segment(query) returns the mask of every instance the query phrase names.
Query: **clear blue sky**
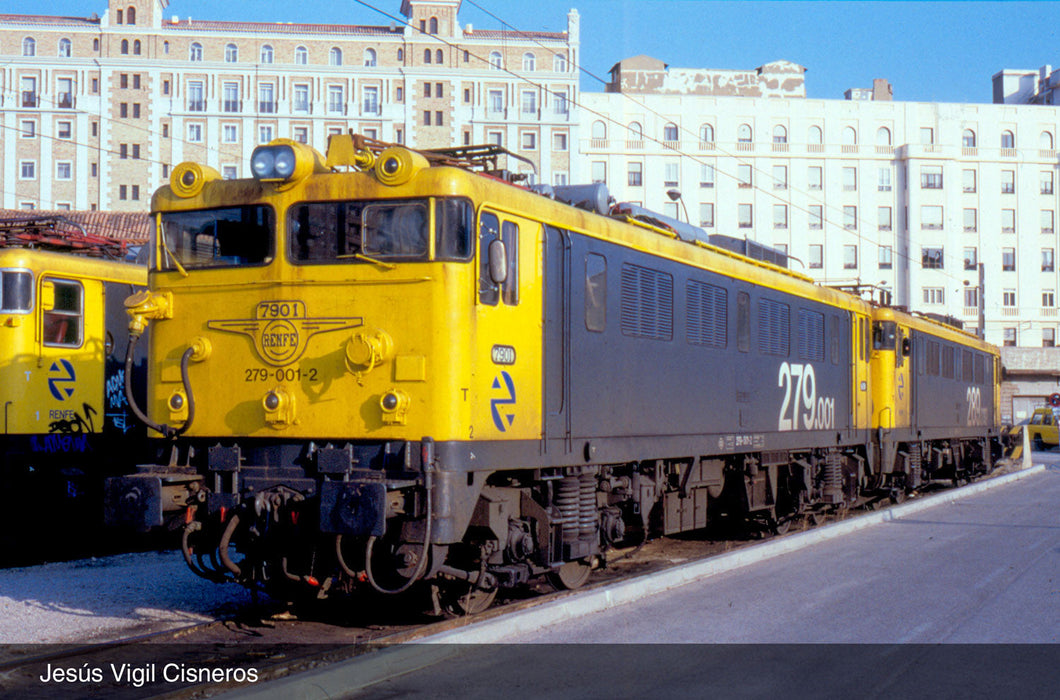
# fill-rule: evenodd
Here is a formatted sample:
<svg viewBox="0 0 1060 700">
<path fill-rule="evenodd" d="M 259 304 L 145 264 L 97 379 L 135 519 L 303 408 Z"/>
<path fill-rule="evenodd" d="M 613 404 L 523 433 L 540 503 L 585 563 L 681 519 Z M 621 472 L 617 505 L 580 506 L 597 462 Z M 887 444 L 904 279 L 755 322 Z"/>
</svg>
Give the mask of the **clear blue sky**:
<svg viewBox="0 0 1060 700">
<path fill-rule="evenodd" d="M 886 78 L 894 85 L 895 99 L 908 101 L 991 102 L 991 75 L 1004 68 L 1035 69 L 1047 63 L 1060 68 L 1060 2 L 719 2 L 693 0 L 473 0 L 519 30 L 564 31 L 567 10 L 575 6 L 582 16 L 582 67 L 604 79 L 609 68 L 620 59 L 644 52 L 677 67 L 704 67 L 722 69 L 751 69 L 780 58 L 807 66 L 807 96 L 839 100 L 848 87 L 870 87 L 874 78 Z M 225 0 L 171 0 L 165 15 L 206 19 L 376 24 L 390 24 L 388 18 L 352 0 Z M 26 0 L 6 3 L 3 11 L 84 16 L 107 9 L 105 0 Z M 499 22 L 464 0 L 459 21 L 485 29 L 502 28 Z M 400 0 L 367 0 L 368 4 L 398 16 Z M 600 82 L 583 75 L 583 90 L 603 90 Z"/>
</svg>

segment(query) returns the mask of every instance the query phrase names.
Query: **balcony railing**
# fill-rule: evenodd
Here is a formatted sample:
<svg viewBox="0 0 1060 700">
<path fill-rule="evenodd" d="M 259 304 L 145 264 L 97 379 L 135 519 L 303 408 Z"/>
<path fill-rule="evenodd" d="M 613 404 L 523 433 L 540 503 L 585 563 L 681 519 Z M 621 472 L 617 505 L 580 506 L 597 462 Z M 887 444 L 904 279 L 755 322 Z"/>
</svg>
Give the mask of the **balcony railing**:
<svg viewBox="0 0 1060 700">
<path fill-rule="evenodd" d="M 21 94 L 21 106 L 25 108 L 33 108 L 39 106 L 39 97 L 36 92 L 30 91 L 23 91 Z"/>
<path fill-rule="evenodd" d="M 273 101 L 259 101 L 258 109 L 259 113 L 271 114 L 277 112 L 277 103 Z"/>
<path fill-rule="evenodd" d="M 75 105 L 75 98 L 70 92 L 58 93 L 56 103 L 58 108 L 67 109 L 72 109 Z"/>
<path fill-rule="evenodd" d="M 205 100 L 189 100 L 187 107 L 188 111 L 197 112 L 204 112 L 206 108 L 205 107 Z"/>
<path fill-rule="evenodd" d="M 744 152 L 755 152 L 755 144 L 752 142 L 737 142 L 737 151 Z"/>
<path fill-rule="evenodd" d="M 224 100 L 222 103 L 222 111 L 230 113 L 241 112 L 242 110 L 242 105 L 240 100 Z"/>
<path fill-rule="evenodd" d="M 714 150 L 716 147 L 714 141 L 709 141 L 699 140 L 699 150 Z"/>
</svg>

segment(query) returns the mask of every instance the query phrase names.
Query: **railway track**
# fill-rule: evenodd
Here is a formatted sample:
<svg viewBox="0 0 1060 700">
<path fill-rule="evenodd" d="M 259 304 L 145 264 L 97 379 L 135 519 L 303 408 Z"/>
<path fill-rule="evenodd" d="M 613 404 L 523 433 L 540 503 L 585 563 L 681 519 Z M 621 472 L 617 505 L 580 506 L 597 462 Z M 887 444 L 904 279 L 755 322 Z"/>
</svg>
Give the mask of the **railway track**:
<svg viewBox="0 0 1060 700">
<path fill-rule="evenodd" d="M 151 697 L 177 699 L 210 697 L 251 682 L 256 684 L 347 660 L 378 648 L 411 642 L 465 626 L 470 622 L 491 620 L 559 600 L 576 592 L 554 592 L 543 582 L 511 594 L 486 612 L 470 617 L 439 619 L 412 609 L 429 609 L 429 599 L 381 598 L 355 608 L 333 600 L 291 609 L 269 603 L 252 605 L 228 619 L 94 644 L 50 645 L 22 645 L 8 648 L 0 658 L 0 697 L 36 698 L 79 697 L 88 691 L 118 699 Z M 577 592 L 601 588 L 629 578 L 712 557 L 778 536 L 762 530 L 744 532 L 742 539 L 732 539 L 733 533 L 710 528 L 695 535 L 661 538 L 624 552 L 614 553 L 606 566 L 595 572 L 592 581 Z M 795 524 L 786 534 L 792 534 L 812 527 L 808 521 Z M 829 520 L 857 517 L 858 510 L 830 516 Z M 884 504 L 874 503 L 866 510 L 878 510 Z"/>
</svg>

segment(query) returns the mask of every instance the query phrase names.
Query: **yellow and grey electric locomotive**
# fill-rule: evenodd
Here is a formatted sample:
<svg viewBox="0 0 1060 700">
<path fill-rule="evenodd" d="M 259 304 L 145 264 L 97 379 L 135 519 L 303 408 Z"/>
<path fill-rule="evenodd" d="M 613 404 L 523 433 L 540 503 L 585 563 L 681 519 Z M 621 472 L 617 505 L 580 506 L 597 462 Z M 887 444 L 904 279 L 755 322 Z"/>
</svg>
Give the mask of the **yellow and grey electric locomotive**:
<svg viewBox="0 0 1060 700">
<path fill-rule="evenodd" d="M 280 139 L 254 151 L 251 180 L 223 180 L 209 167 L 182 163 L 152 201 L 157 225 L 148 291 L 127 300 L 134 338 L 151 324 L 149 392 L 143 416 L 170 447 L 166 459 L 107 486 L 115 518 L 147 528 L 176 516 L 183 524 L 186 562 L 204 576 L 289 589 L 404 591 L 421 580 L 450 608 L 471 612 L 489 605 L 497 590 L 546 573 L 558 586 L 579 587 L 610 549 L 650 535 L 700 528 L 715 516 L 755 519 L 774 528 L 909 487 L 896 451 L 880 450 L 882 431 L 871 374 L 885 346 L 873 342 L 877 308 L 853 295 L 816 285 L 804 275 L 715 246 L 701 230 L 628 206 L 610 207 L 602 186 L 535 191 L 509 182 L 494 168 L 501 151 L 491 147 L 418 152 L 353 136 L 336 136 L 326 158 L 302 144 Z M 977 421 L 973 433 L 986 441 L 994 429 Z M 914 332 L 930 322 L 900 316 Z"/>
<path fill-rule="evenodd" d="M 122 473 L 133 462 L 132 451 L 145 432 L 128 411 L 124 391 L 125 366 L 120 357 L 127 343 L 127 319 L 122 302 L 134 291 L 147 285 L 145 266 L 100 257 L 102 249 L 120 255 L 122 246 L 82 235 L 75 242 L 57 235 L 0 237 L 0 393 L 3 403 L 3 482 L 7 499 L 0 516 L 0 563 L 9 564 L 68 553 L 86 537 L 100 537 L 103 477 Z"/>
</svg>

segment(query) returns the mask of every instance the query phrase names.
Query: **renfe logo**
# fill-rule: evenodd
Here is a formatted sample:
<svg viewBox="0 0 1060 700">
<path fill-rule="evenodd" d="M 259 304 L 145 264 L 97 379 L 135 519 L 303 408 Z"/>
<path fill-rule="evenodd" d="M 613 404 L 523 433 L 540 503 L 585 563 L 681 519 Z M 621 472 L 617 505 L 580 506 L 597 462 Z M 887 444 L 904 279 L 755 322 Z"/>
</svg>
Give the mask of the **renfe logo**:
<svg viewBox="0 0 1060 700">
<path fill-rule="evenodd" d="M 52 364 L 49 370 L 48 387 L 53 397 L 60 401 L 64 401 L 74 393 L 75 386 L 65 386 L 66 384 L 73 385 L 76 383 L 76 374 L 73 366 L 67 359 L 60 359 L 59 361 Z"/>
<path fill-rule="evenodd" d="M 506 392 L 506 396 L 491 399 L 490 405 L 493 422 L 499 431 L 504 432 L 512 425 L 515 416 L 514 412 L 507 412 L 502 415 L 498 407 L 510 405 L 514 406 L 516 402 L 516 393 L 513 380 L 507 371 L 501 371 L 500 375 L 494 379 L 492 390 L 502 390 Z"/>
<path fill-rule="evenodd" d="M 213 330 L 243 334 L 252 338 L 257 353 L 263 361 L 274 366 L 282 366 L 298 360 L 305 351 L 309 338 L 318 333 L 358 327 L 363 323 L 362 317 L 332 318 L 308 318 L 304 301 L 270 301 L 257 304 L 254 318 L 210 321 L 206 325 Z"/>
</svg>

